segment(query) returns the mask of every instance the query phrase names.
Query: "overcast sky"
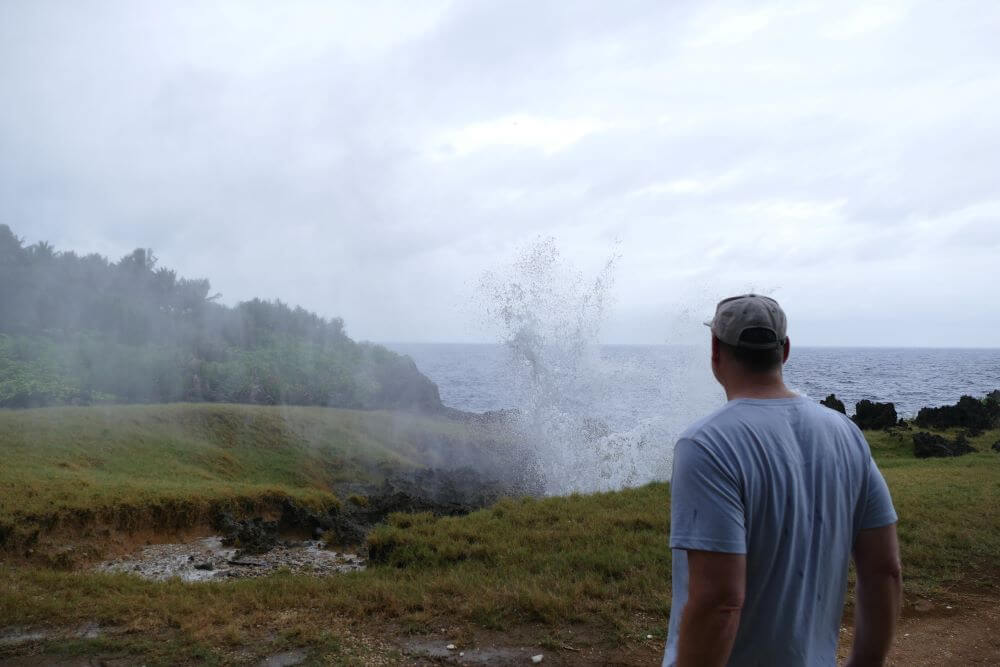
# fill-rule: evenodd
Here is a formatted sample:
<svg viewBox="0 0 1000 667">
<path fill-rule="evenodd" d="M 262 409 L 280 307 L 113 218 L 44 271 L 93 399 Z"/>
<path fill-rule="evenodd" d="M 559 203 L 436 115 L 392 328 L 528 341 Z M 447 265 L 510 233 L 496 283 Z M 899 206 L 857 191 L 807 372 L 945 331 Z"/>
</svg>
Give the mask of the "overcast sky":
<svg viewBox="0 0 1000 667">
<path fill-rule="evenodd" d="M 477 318 L 476 286 L 483 272 L 506 264 L 535 239 L 553 237 L 565 261 L 594 276 L 613 252 L 620 253 L 603 339 L 608 342 L 678 342 L 676 321 L 709 317 L 718 297 L 752 289 L 775 295 L 788 311 L 793 344 L 1000 346 L 1000 2 L 701 2 L 655 1 L 185 2 L 0 0 L 0 219 L 30 243 L 45 239 L 61 249 L 120 257 L 135 247 L 152 247 L 163 264 L 188 277 L 208 277 L 227 304 L 256 296 L 276 298 L 345 320 L 352 337 L 384 341 L 490 340 Z M 708 334 L 685 326 L 682 337 Z"/>
</svg>

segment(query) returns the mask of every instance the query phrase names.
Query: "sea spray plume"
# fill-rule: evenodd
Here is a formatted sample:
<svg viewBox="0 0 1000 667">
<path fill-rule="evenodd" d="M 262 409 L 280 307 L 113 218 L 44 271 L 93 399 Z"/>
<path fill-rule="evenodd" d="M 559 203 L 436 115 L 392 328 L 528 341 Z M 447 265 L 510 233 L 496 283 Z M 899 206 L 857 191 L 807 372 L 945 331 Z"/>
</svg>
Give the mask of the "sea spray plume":
<svg viewBox="0 0 1000 667">
<path fill-rule="evenodd" d="M 601 326 L 608 311 L 618 253 L 616 246 L 596 278 L 589 280 L 561 257 L 554 238 L 541 238 L 528 245 L 510 265 L 484 273 L 479 285 L 485 311 L 500 340 L 510 353 L 509 376 L 519 415 L 509 426 L 534 449 L 547 493 L 615 489 L 655 479 L 663 453 L 652 445 L 660 441 L 658 420 L 636 420 L 619 398 L 621 384 L 644 370 L 621 361 L 612 364 L 602 358 L 598 345 Z"/>
<path fill-rule="evenodd" d="M 500 340 L 510 352 L 511 373 L 510 379 L 516 383 L 516 393 L 536 395 L 552 389 L 552 373 L 572 371 L 567 365 L 578 360 L 578 355 L 568 354 L 567 341 L 579 344 L 582 324 L 571 297 L 583 292 L 583 276 L 562 263 L 554 239 L 546 237 L 527 246 L 510 266 L 485 274 L 481 282 L 482 291 L 485 296 L 485 310 Z"/>
<path fill-rule="evenodd" d="M 500 340 L 512 353 L 513 361 L 529 369 L 531 380 L 546 380 L 554 373 L 571 374 L 595 350 L 609 291 L 613 284 L 613 270 L 619 255 L 614 251 L 602 270 L 592 282 L 586 281 L 582 273 L 562 260 L 554 238 L 540 238 L 525 248 L 510 266 L 485 273 L 479 283 L 489 324 L 496 329 Z M 533 381 L 530 388 L 538 388 Z"/>
</svg>

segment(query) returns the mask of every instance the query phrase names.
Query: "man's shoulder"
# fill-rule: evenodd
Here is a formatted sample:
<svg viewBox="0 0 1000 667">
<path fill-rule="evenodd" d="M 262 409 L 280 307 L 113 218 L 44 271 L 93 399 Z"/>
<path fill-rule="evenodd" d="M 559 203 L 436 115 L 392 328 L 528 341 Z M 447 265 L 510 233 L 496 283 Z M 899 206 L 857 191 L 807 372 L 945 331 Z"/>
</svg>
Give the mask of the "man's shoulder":
<svg viewBox="0 0 1000 667">
<path fill-rule="evenodd" d="M 765 403 L 759 400 L 747 399 L 738 399 L 730 401 L 713 412 L 690 425 L 679 437 L 707 445 L 717 437 L 734 428 L 744 429 L 770 425 L 790 419 L 794 413 L 795 421 L 811 423 L 815 428 L 824 428 L 844 431 L 855 438 L 863 438 L 861 432 L 847 416 L 824 406 L 804 396 L 800 396 L 794 399 L 779 399 L 782 403 Z M 788 407 L 790 412 L 775 409 L 776 407 Z"/>
<path fill-rule="evenodd" d="M 712 430 L 718 426 L 723 419 L 723 415 L 732 409 L 734 402 L 730 401 L 712 412 L 689 425 L 679 436 L 679 440 L 689 440 L 697 442 L 703 441 L 703 437 L 707 432 Z"/>
<path fill-rule="evenodd" d="M 806 400 L 803 406 L 803 411 L 814 424 L 842 431 L 856 440 L 864 441 L 864 436 L 853 420 L 843 413 L 825 406 L 814 400 Z"/>
</svg>

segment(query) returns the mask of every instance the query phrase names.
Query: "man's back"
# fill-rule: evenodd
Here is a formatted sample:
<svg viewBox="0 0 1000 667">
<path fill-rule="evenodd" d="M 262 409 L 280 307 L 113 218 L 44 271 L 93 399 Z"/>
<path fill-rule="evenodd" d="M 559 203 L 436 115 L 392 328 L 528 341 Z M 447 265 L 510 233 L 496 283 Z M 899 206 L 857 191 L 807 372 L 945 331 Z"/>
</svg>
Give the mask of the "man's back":
<svg viewBox="0 0 1000 667">
<path fill-rule="evenodd" d="M 681 613 L 687 600 L 687 549 L 746 555 L 746 591 L 739 627 L 729 661 L 730 665 L 805 665 L 834 664 L 851 549 L 859 530 L 892 524 L 897 520 L 884 481 L 873 463 L 864 437 L 846 417 L 802 397 L 774 399 L 736 399 L 687 430 L 678 442 L 673 459 L 671 545 L 674 549 L 673 598 L 669 637 L 663 665 L 673 665 Z"/>
</svg>

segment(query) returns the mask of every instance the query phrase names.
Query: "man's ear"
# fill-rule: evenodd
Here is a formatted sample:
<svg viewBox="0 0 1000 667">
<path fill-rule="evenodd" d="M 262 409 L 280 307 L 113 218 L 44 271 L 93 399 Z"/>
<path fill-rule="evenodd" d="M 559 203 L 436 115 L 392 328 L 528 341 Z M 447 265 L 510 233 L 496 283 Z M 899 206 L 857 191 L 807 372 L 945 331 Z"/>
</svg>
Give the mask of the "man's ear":
<svg viewBox="0 0 1000 667">
<path fill-rule="evenodd" d="M 790 338 L 786 336 L 786 339 L 783 348 L 783 356 L 782 363 L 785 363 L 789 357 L 790 351 Z"/>
</svg>

